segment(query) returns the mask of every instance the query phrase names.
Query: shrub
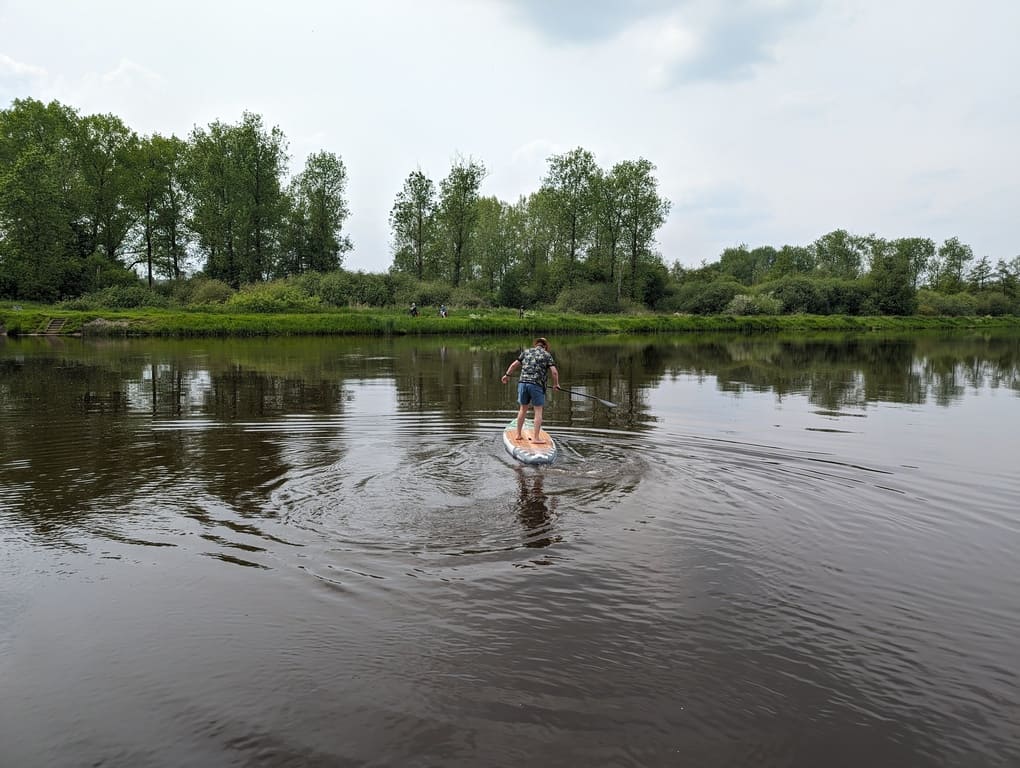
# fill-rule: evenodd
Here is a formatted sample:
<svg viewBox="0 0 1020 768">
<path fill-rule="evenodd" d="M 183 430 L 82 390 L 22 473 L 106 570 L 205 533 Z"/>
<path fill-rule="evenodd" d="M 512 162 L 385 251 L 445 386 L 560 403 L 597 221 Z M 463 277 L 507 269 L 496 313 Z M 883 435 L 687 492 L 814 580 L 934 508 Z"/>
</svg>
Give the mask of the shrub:
<svg viewBox="0 0 1020 768">
<path fill-rule="evenodd" d="M 982 315 L 999 316 L 1003 315 L 1020 314 L 1020 302 L 1016 299 L 999 292 L 985 292 L 976 296 L 976 314 Z"/>
<path fill-rule="evenodd" d="M 763 285 L 760 290 L 769 293 L 781 302 L 785 312 L 799 314 L 826 314 L 828 310 L 828 302 L 819 289 L 817 281 L 801 276 L 791 275 Z"/>
<path fill-rule="evenodd" d="M 413 302 L 421 307 L 452 303 L 451 297 L 454 289 L 449 284 L 439 281 L 416 281 L 402 284 L 399 291 L 395 297 L 395 302 L 400 306 L 407 306 Z"/>
<path fill-rule="evenodd" d="M 697 281 L 693 282 L 686 282 L 679 287 L 674 294 L 659 301 L 656 306 L 662 310 L 699 314 L 719 314 L 723 312 L 731 300 L 738 294 L 746 291 L 746 287 L 728 278 L 710 282 Z"/>
<path fill-rule="evenodd" d="M 319 282 L 318 295 L 323 303 L 336 307 L 348 306 L 352 290 L 351 282 L 346 273 L 338 271 L 324 274 Z"/>
<path fill-rule="evenodd" d="M 724 310 L 725 314 L 738 315 L 777 315 L 782 313 L 783 306 L 781 302 L 770 294 L 757 294 L 753 295 L 743 294 L 737 294 L 729 303 Z"/>
<path fill-rule="evenodd" d="M 169 298 L 138 284 L 129 286 L 112 286 L 60 303 L 63 308 L 77 310 L 114 309 L 131 309 L 143 307 L 157 307 L 164 308 L 169 307 L 171 303 Z"/>
<path fill-rule="evenodd" d="M 829 314 L 860 315 L 869 297 L 869 292 L 865 284 L 861 281 L 836 278 L 828 278 L 817 281 L 817 289 L 823 305 L 822 313 Z"/>
<path fill-rule="evenodd" d="M 389 275 L 383 274 L 366 273 L 361 271 L 346 273 L 350 279 L 351 288 L 350 303 L 378 307 L 387 306 L 393 304 L 393 283 Z"/>
<path fill-rule="evenodd" d="M 933 316 L 964 316 L 977 314 L 977 302 L 974 296 L 966 293 L 945 294 L 923 289 L 918 291 L 918 314 Z"/>
<path fill-rule="evenodd" d="M 236 292 L 226 283 L 217 279 L 197 278 L 189 282 L 190 304 L 225 304 Z"/>
<path fill-rule="evenodd" d="M 321 283 L 323 279 L 323 274 L 315 271 L 310 271 L 289 277 L 285 280 L 306 296 L 311 297 L 317 297 L 321 295 Z"/>
<path fill-rule="evenodd" d="M 283 281 L 255 284 L 245 286 L 238 292 L 230 297 L 226 303 L 228 307 L 239 312 L 256 313 L 291 312 L 296 311 L 313 311 L 319 308 L 319 298 L 304 295 L 298 288 Z"/>
<path fill-rule="evenodd" d="M 452 289 L 448 303 L 453 306 L 465 308 L 487 308 L 492 304 L 483 295 L 472 289 L 464 287 Z"/>
<path fill-rule="evenodd" d="M 589 283 L 568 288 L 562 290 L 557 298 L 556 304 L 557 308 L 563 311 L 574 311 L 586 314 L 599 314 L 616 313 L 620 311 L 620 304 L 616 296 L 615 287 L 604 283 Z"/>
</svg>

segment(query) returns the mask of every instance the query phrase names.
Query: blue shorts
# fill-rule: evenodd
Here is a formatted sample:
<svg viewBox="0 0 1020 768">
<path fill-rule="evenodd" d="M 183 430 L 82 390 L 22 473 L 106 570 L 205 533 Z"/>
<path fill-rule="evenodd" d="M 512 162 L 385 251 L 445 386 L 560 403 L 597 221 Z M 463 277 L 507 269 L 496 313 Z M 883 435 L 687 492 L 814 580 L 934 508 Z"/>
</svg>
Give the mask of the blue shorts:
<svg viewBox="0 0 1020 768">
<path fill-rule="evenodd" d="M 544 406 L 545 396 L 545 392 L 542 386 L 533 383 L 519 382 L 518 387 L 518 401 L 520 405 Z"/>
</svg>

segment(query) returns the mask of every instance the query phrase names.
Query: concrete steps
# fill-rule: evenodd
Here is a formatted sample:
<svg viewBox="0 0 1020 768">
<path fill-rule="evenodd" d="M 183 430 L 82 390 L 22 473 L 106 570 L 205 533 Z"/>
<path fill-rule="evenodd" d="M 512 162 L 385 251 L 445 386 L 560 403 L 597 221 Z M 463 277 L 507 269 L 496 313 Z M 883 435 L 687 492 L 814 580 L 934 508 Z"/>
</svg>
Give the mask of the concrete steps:
<svg viewBox="0 0 1020 768">
<path fill-rule="evenodd" d="M 65 319 L 50 319 L 47 324 L 43 332 L 46 335 L 52 335 L 59 334 L 62 330 L 65 324 Z"/>
</svg>

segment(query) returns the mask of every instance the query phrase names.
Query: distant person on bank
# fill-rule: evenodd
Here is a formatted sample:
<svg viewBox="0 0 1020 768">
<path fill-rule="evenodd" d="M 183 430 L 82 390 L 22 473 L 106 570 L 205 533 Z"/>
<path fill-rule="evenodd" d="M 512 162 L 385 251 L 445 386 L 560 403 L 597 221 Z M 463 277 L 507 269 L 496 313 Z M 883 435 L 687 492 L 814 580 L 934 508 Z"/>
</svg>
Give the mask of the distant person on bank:
<svg viewBox="0 0 1020 768">
<path fill-rule="evenodd" d="M 529 406 L 533 409 L 533 434 L 532 441 L 539 444 L 546 442 L 541 436 L 547 374 L 552 373 L 554 389 L 559 390 L 559 373 L 552 355 L 548 350 L 548 342 L 544 337 L 535 338 L 534 346 L 523 351 L 510 365 L 500 380 L 505 384 L 516 369 L 521 368 L 518 386 L 518 400 L 519 406 L 516 439 L 520 441 L 523 437 L 522 431 Z"/>
</svg>

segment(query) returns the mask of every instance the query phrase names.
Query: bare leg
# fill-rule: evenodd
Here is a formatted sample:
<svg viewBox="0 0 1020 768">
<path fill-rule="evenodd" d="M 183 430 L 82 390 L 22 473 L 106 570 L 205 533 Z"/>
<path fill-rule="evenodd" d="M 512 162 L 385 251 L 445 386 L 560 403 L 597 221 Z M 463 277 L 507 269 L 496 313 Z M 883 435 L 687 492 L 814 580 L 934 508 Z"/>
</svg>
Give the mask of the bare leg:
<svg viewBox="0 0 1020 768">
<path fill-rule="evenodd" d="M 541 437 L 541 430 L 544 406 L 535 405 L 534 408 L 534 419 L 533 442 L 538 443 L 544 443 L 545 441 Z"/>
<path fill-rule="evenodd" d="M 522 430 L 526 415 L 528 406 L 526 405 L 520 405 L 517 418 L 517 430 L 516 439 L 519 440 L 523 439 Z"/>
</svg>

